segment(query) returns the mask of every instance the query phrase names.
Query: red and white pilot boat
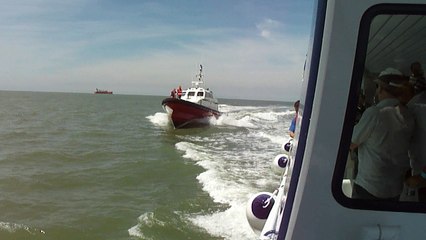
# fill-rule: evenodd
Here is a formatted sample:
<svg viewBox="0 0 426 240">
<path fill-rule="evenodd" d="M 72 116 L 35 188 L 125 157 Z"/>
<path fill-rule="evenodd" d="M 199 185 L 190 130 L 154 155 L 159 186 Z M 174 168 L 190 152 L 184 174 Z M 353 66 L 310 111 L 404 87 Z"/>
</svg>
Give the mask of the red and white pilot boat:
<svg viewBox="0 0 426 240">
<path fill-rule="evenodd" d="M 202 71 L 202 65 L 200 65 L 200 71 L 197 75 L 197 80 L 192 81 L 192 86 L 182 92 L 181 96 L 176 95 L 165 99 L 161 102 L 163 107 L 168 114 L 170 120 L 175 128 L 188 128 L 205 126 L 210 124 L 210 118 L 218 118 L 221 114 L 218 109 L 218 100 L 213 96 L 213 92 L 207 88 L 202 87 L 204 83 Z"/>
</svg>

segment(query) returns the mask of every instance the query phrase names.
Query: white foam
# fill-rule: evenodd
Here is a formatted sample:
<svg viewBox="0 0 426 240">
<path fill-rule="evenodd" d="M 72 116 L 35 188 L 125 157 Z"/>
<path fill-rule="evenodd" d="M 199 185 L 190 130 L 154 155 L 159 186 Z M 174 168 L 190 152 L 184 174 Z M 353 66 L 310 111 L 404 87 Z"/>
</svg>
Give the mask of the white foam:
<svg viewBox="0 0 426 240">
<path fill-rule="evenodd" d="M 19 231 L 19 230 L 23 230 L 29 233 L 31 233 L 30 229 L 29 227 L 22 224 L 11 223 L 7 222 L 0 222 L 0 229 L 6 231 L 13 233 Z"/>
<path fill-rule="evenodd" d="M 129 236 L 136 237 L 147 240 L 154 240 L 153 238 L 149 238 L 145 236 L 141 230 L 142 227 L 145 226 L 151 227 L 155 225 L 164 226 L 165 226 L 165 223 L 155 218 L 153 212 L 146 212 L 148 213 L 144 213 L 138 217 L 138 224 L 128 229 Z"/>
<path fill-rule="evenodd" d="M 6 232 L 14 233 L 23 231 L 28 233 L 31 235 L 41 234 L 45 234 L 46 233 L 45 231 L 40 229 L 32 228 L 23 224 L 12 223 L 8 222 L 0 222 L 0 231 L 8 231 Z"/>
<path fill-rule="evenodd" d="M 240 204 L 232 206 L 224 212 L 217 212 L 212 214 L 201 216 L 190 217 L 189 219 L 193 224 L 205 229 L 211 234 L 226 239 L 224 240 L 245 239 L 256 239 L 256 236 L 245 219 L 245 212 L 246 202 L 240 202 Z M 234 221 L 237 219 L 244 219 L 244 221 Z"/>
<path fill-rule="evenodd" d="M 140 225 L 139 224 L 134 226 L 129 229 L 128 230 L 129 236 L 133 237 L 137 237 L 143 239 L 147 239 L 141 231 L 140 229 Z"/>
<path fill-rule="evenodd" d="M 266 188 L 273 180 L 270 174 L 263 174 L 255 164 L 245 168 L 243 164 L 239 165 L 239 158 L 246 159 L 249 157 L 259 158 L 259 165 L 266 161 L 260 159 L 261 154 L 239 153 L 234 156 L 226 156 L 233 159 L 227 159 L 224 157 L 210 156 L 202 146 L 187 142 L 181 142 L 176 145 L 177 149 L 185 152 L 183 156 L 194 161 L 207 170 L 197 176 L 197 180 L 201 183 L 203 190 L 208 193 L 215 203 L 216 202 L 229 205 L 230 207 L 224 211 L 212 213 L 213 214 L 193 216 L 189 218 L 193 224 L 204 229 L 214 236 L 222 237 L 227 240 L 236 239 L 254 239 L 256 235 L 251 229 L 246 219 L 245 212 L 246 205 L 250 195 L 258 191 L 255 187 L 262 187 Z M 250 176 L 254 179 L 240 179 L 236 181 L 236 175 Z M 269 170 L 270 164 L 269 162 L 264 168 Z"/>
<path fill-rule="evenodd" d="M 153 115 L 152 115 L 145 117 L 150 120 L 153 124 L 162 127 L 167 127 L 169 124 L 169 120 L 167 114 L 167 113 L 158 112 Z"/>
<path fill-rule="evenodd" d="M 269 134 L 264 132 L 259 132 L 259 136 L 263 138 L 269 139 L 272 143 L 281 144 L 279 145 L 280 147 L 283 143 L 288 141 L 288 137 L 272 135 Z"/>
<path fill-rule="evenodd" d="M 281 150 L 281 146 L 288 138 L 288 127 L 294 112 L 290 111 L 291 107 L 279 106 L 242 106 L 220 105 L 220 110 L 223 114 L 216 120 L 211 121 L 212 125 L 237 127 L 243 129 L 231 129 L 220 132 L 214 131 L 206 136 L 188 135 L 180 135 L 181 141 L 175 144 L 176 149 L 182 152 L 182 156 L 198 165 L 203 167 L 205 171 L 198 175 L 197 179 L 202 186 L 203 191 L 207 192 L 214 202 L 223 204 L 230 208 L 213 213 L 188 217 L 192 223 L 204 229 L 210 234 L 227 240 L 234 239 L 248 240 L 257 238 L 249 226 L 245 214 L 246 205 L 251 195 L 263 191 L 272 192 L 279 184 L 279 176 L 271 170 L 271 165 L 274 158 Z"/>
<path fill-rule="evenodd" d="M 206 153 L 203 152 L 196 149 L 202 148 L 192 143 L 186 142 L 179 142 L 175 144 L 175 145 L 177 149 L 185 152 L 186 153 L 182 156 L 185 158 L 191 159 L 196 161 L 204 159 L 207 157 Z"/>
<path fill-rule="evenodd" d="M 224 114 L 226 115 L 221 115 L 217 120 L 213 120 L 212 123 L 213 125 L 224 126 L 231 126 L 240 127 L 253 128 L 257 128 L 257 126 L 251 122 L 251 117 L 249 116 L 245 116 L 241 118 L 237 118 L 237 117 L 230 114 Z"/>
<path fill-rule="evenodd" d="M 257 109 L 261 108 L 260 107 L 252 106 L 235 106 L 223 104 L 220 104 L 219 107 L 220 112 L 225 113 L 234 112 L 238 112 L 242 110 L 247 111 Z"/>
</svg>

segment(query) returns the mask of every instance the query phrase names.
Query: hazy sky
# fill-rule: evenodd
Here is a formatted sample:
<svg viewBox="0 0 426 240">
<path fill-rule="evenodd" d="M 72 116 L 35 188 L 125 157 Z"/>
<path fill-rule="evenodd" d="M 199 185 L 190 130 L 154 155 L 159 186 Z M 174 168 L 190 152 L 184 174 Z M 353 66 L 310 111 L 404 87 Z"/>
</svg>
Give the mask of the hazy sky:
<svg viewBox="0 0 426 240">
<path fill-rule="evenodd" d="M 68 1 L 46 0 L 20 0 L 12 1 L 0 0 L 1 5 L 0 22 L 0 90 L 75 92 L 92 92 L 97 88 L 111 90 L 118 94 L 169 95 L 170 90 L 176 86 L 189 87 L 199 69 L 199 64 L 203 64 L 204 78 L 207 87 L 213 90 L 217 98 L 232 98 L 292 101 L 300 95 L 301 78 L 311 30 L 313 7 L 313 0 L 211 0 L 154 1 L 132 0 L 76 0 Z"/>
</svg>

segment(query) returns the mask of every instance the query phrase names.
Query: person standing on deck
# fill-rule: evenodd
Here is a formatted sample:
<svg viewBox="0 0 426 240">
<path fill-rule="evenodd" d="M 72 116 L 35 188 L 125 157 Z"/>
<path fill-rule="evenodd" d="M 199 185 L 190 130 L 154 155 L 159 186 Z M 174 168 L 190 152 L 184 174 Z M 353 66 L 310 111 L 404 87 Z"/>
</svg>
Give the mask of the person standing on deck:
<svg viewBox="0 0 426 240">
<path fill-rule="evenodd" d="M 289 134 L 291 138 L 294 138 L 295 135 L 296 125 L 298 114 L 300 102 L 300 100 L 299 100 L 294 103 L 294 107 L 295 111 L 296 111 L 295 116 L 292 120 L 291 124 L 289 128 Z"/>
<path fill-rule="evenodd" d="M 426 83 L 424 72 L 420 63 L 421 62 L 415 62 L 410 65 L 411 74 L 409 78 L 409 82 L 413 88 L 414 90 L 414 95 L 417 95 L 422 92 L 424 87 Z"/>
<path fill-rule="evenodd" d="M 407 180 L 407 184 L 412 187 L 418 188 L 418 197 L 420 202 L 426 202 L 426 148 L 425 150 L 426 142 L 426 85 L 424 81 L 417 81 L 415 86 L 417 94 L 409 101 L 407 105 L 413 114 L 415 119 L 415 129 L 409 151 L 412 168 L 412 175 L 414 175 Z"/>
<path fill-rule="evenodd" d="M 352 197 L 359 199 L 384 199 L 397 201 L 402 191 L 405 177 L 407 170 L 410 169 L 410 162 L 408 152 L 414 128 L 414 118 L 406 106 L 401 103 L 398 98 L 403 94 L 404 78 L 401 72 L 392 68 L 388 68 L 381 72 L 376 82 L 378 84 L 377 93 L 379 103 L 366 109 L 358 124 L 355 125 L 352 137 L 351 150 L 358 149 L 358 171 L 354 183 Z"/>
<path fill-rule="evenodd" d="M 170 97 L 173 98 L 177 97 L 176 96 L 176 89 L 172 89 L 171 94 L 170 92 Z"/>
<path fill-rule="evenodd" d="M 181 98 L 182 94 L 182 89 L 180 85 L 177 90 L 177 95 L 179 99 Z"/>
<path fill-rule="evenodd" d="M 414 133 L 410 150 L 410 156 L 412 163 L 413 170 L 413 174 L 419 174 L 426 165 L 426 148 L 425 150 L 426 142 L 426 83 L 422 80 L 417 81 L 415 86 L 415 90 L 417 94 L 408 102 L 407 107 L 410 109 L 414 116 L 416 124 L 415 131 Z"/>
</svg>

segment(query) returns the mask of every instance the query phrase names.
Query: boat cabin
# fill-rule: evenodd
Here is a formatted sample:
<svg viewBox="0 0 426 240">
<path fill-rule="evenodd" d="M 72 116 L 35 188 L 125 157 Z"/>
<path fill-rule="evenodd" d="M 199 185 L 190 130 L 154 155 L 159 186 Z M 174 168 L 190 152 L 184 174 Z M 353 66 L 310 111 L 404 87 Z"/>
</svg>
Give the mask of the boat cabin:
<svg viewBox="0 0 426 240">
<path fill-rule="evenodd" d="M 213 93 L 211 90 L 202 88 L 200 87 L 192 87 L 182 92 L 182 95 L 181 100 L 183 100 L 191 102 L 205 106 L 211 108 L 215 110 L 218 110 L 218 102 L 216 98 L 214 98 Z"/>
<path fill-rule="evenodd" d="M 317 0 L 312 36 L 308 51 L 300 101 L 300 107 L 293 147 L 289 155 L 288 174 L 282 176 L 288 180 L 277 186 L 284 189 L 285 196 L 275 200 L 282 206 L 276 209 L 279 217 L 266 222 L 270 228 L 263 228 L 260 239 L 330 239 L 334 240 L 347 239 L 381 240 L 426 239 L 426 200 L 420 198 L 419 189 L 407 189 L 406 183 L 399 199 L 353 197 L 354 186 L 361 171 L 359 163 L 363 160 L 354 155 L 351 146 L 358 118 L 360 101 L 367 108 L 376 104 L 375 95 L 382 87 L 376 84 L 381 72 L 389 67 L 399 70 L 407 79 L 412 75 L 411 64 L 417 62 L 424 68 L 426 67 L 426 5 L 424 0 L 372 0 L 364 1 L 342 0 Z M 378 183 L 385 188 L 389 183 L 389 179 L 384 178 Z M 424 125 L 426 120 L 423 118 L 416 122 Z M 426 159 L 422 159 L 422 167 L 426 167 Z M 418 128 L 415 133 L 420 133 L 425 128 Z M 419 177 L 426 181 L 426 173 Z M 425 112 L 426 103 L 420 105 Z M 400 139 L 400 144 L 405 144 L 404 139 Z M 405 103 L 401 97 L 401 105 Z"/>
</svg>

